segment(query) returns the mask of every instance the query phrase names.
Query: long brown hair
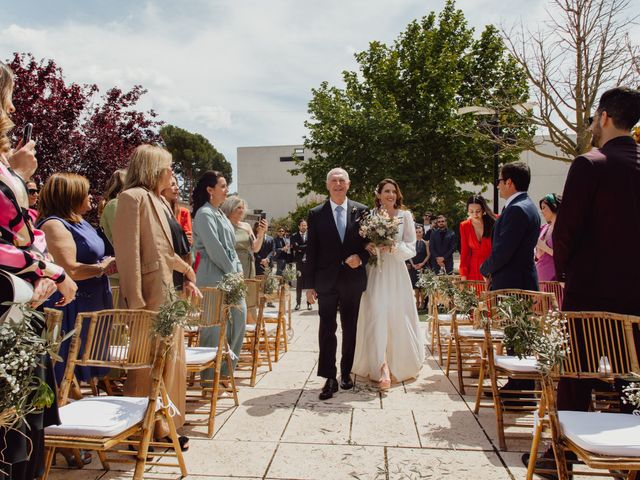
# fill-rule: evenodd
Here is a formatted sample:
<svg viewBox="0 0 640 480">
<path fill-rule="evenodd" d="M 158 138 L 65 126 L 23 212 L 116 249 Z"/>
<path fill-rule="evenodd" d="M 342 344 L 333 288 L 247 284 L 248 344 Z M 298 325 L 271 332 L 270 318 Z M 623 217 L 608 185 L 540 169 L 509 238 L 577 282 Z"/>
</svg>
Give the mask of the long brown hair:
<svg viewBox="0 0 640 480">
<path fill-rule="evenodd" d="M 467 206 L 474 204 L 480 205 L 483 212 L 482 221 L 483 219 L 483 238 L 491 238 L 494 225 L 496 221 L 496 216 L 490 208 L 489 208 L 487 203 L 483 196 L 479 195 L 471 195 L 467 201 Z"/>
<path fill-rule="evenodd" d="M 8 137 L 8 134 L 14 126 L 14 123 L 10 119 L 9 114 L 6 110 L 7 105 L 11 102 L 13 92 L 14 80 L 14 75 L 11 69 L 7 65 L 0 61 L 0 155 L 7 153 L 10 149 L 10 141 Z"/>
<path fill-rule="evenodd" d="M 382 190 L 386 184 L 392 184 L 395 188 L 397 197 L 394 206 L 397 209 L 405 209 L 403 202 L 403 196 L 401 192 L 400 188 L 397 182 L 390 178 L 385 178 L 378 184 L 375 190 L 376 194 L 381 194 Z M 375 204 L 377 208 L 381 208 L 381 202 L 376 195 Z"/>
</svg>

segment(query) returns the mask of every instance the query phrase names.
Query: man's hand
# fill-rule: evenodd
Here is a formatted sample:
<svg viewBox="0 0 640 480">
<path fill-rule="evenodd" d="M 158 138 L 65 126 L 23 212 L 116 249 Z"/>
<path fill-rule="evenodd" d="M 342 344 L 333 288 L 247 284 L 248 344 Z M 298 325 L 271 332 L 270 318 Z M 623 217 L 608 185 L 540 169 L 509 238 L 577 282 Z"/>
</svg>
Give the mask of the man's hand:
<svg viewBox="0 0 640 480">
<path fill-rule="evenodd" d="M 444 257 L 436 257 L 436 261 L 439 266 L 444 267 L 445 265 Z"/>
<path fill-rule="evenodd" d="M 311 305 L 315 303 L 318 297 L 316 292 L 315 289 L 308 289 L 306 292 L 307 303 Z"/>
<path fill-rule="evenodd" d="M 354 255 L 349 256 L 345 261 L 346 264 L 353 269 L 357 268 L 362 265 L 362 261 L 358 255 L 356 254 L 352 254 Z"/>
</svg>

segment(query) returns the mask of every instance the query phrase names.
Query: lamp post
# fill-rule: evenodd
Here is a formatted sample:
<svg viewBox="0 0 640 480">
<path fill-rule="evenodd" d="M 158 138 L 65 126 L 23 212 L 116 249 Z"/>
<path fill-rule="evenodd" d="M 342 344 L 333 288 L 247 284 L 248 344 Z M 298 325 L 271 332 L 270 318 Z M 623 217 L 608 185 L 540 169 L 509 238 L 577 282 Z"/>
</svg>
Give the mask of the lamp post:
<svg viewBox="0 0 640 480">
<path fill-rule="evenodd" d="M 498 213 L 499 194 L 497 189 L 499 174 L 499 152 L 500 148 L 499 141 L 501 137 L 501 129 L 497 110 L 491 108 L 478 106 L 466 106 L 458 109 L 457 112 L 458 115 L 472 114 L 476 116 L 491 116 L 491 118 L 486 124 L 491 130 L 492 135 L 494 139 L 493 166 L 493 207 L 494 213 Z M 508 108 L 518 111 L 530 111 L 537 103 L 525 102 L 525 103 L 513 105 Z"/>
</svg>

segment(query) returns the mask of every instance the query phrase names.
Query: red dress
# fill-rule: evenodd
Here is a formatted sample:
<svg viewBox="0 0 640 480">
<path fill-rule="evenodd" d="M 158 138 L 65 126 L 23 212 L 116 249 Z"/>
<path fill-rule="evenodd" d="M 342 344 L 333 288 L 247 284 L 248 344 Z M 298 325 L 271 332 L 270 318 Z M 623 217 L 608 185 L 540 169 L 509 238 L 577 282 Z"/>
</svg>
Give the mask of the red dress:
<svg viewBox="0 0 640 480">
<path fill-rule="evenodd" d="M 460 242 L 461 250 L 460 265 L 459 269 L 460 275 L 465 277 L 469 280 L 483 280 L 483 276 L 480 272 L 480 267 L 485 260 L 490 256 L 492 248 L 492 239 L 483 237 L 479 243 L 472 223 L 470 219 L 460 223 Z"/>
</svg>

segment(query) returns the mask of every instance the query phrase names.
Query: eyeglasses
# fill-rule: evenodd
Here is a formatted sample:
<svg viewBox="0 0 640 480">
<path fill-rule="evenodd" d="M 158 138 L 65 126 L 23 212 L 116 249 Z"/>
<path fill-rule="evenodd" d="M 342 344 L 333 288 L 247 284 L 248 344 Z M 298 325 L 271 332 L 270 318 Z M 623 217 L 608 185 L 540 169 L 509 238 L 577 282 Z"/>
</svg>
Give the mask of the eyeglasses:
<svg viewBox="0 0 640 480">
<path fill-rule="evenodd" d="M 497 184 L 499 185 L 501 182 L 505 182 L 506 180 L 502 178 L 498 178 L 498 180 Z"/>
<path fill-rule="evenodd" d="M 592 116 L 590 116 L 588 120 L 588 124 L 591 125 L 593 123 L 594 117 Z"/>
<path fill-rule="evenodd" d="M 29 196 L 30 195 L 34 195 L 39 193 L 39 190 L 37 189 L 28 189 Z"/>
</svg>

